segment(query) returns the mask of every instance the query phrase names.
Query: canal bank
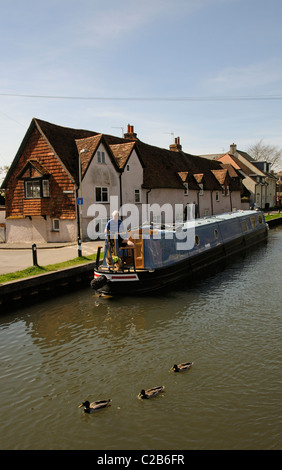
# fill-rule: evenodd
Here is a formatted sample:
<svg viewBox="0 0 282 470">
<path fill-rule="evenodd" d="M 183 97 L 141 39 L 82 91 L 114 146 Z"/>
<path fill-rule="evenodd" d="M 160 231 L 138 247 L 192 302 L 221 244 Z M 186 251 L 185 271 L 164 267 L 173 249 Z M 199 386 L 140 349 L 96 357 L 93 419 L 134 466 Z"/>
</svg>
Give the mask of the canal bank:
<svg viewBox="0 0 282 470">
<path fill-rule="evenodd" d="M 93 277 L 93 272 L 96 261 L 87 261 L 75 266 L 71 266 L 48 272 L 0 284 L 0 312 L 3 314 L 8 311 L 17 309 L 22 306 L 30 305 L 42 300 L 69 293 L 69 292 L 89 286 L 90 281 Z M 77 256 L 77 244 L 64 243 L 66 244 L 52 244 L 36 245 L 37 252 L 36 256 L 39 266 L 44 266 L 70 260 Z M 3 269 L 4 273 L 19 270 L 10 268 L 16 260 L 22 258 L 23 268 L 32 266 L 32 246 L 25 244 L 21 244 L 14 246 L 2 243 L 0 247 L 2 260 L 10 265 L 7 269 Z M 82 254 L 85 256 L 96 254 L 102 242 L 85 242 L 82 246 Z"/>
<path fill-rule="evenodd" d="M 75 289 L 89 286 L 90 282 L 93 277 L 93 271 L 97 261 L 93 261 L 77 266 L 63 269 L 56 271 L 33 276 L 19 280 L 13 281 L 0 285 L 0 303 L 1 313 L 18 308 L 21 305 L 28 305 L 49 297 L 65 294 Z M 268 223 L 270 229 L 274 228 L 282 224 L 282 217 L 270 220 Z M 96 242 L 95 251 L 101 243 Z"/>
<path fill-rule="evenodd" d="M 9 310 L 18 308 L 19 306 L 32 304 L 45 298 L 55 297 L 86 286 L 91 284 L 90 282 L 93 277 L 93 272 L 96 261 L 77 266 L 63 269 L 26 278 L 19 280 L 13 281 L 0 285 L 0 303 L 1 313 L 5 313 Z"/>
</svg>

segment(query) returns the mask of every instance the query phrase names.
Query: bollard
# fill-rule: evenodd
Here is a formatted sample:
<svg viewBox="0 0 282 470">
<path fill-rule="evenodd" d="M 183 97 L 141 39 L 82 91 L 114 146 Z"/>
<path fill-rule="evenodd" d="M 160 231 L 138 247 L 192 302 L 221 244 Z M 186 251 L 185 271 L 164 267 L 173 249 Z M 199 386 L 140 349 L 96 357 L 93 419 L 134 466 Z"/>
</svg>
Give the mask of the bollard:
<svg viewBox="0 0 282 470">
<path fill-rule="evenodd" d="M 35 242 L 32 246 L 33 263 L 33 266 L 38 266 L 37 259 L 37 248 Z"/>
<path fill-rule="evenodd" d="M 80 237 L 78 237 L 78 257 L 82 257 L 82 252 L 81 241 Z"/>
</svg>

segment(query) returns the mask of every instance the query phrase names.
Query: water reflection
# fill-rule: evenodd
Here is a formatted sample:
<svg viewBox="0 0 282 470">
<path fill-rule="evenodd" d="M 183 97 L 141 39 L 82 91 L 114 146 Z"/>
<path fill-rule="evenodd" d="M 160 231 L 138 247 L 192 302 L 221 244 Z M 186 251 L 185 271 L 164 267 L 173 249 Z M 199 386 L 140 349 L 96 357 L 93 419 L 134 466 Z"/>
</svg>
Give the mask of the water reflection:
<svg viewBox="0 0 282 470">
<path fill-rule="evenodd" d="M 0 319 L 1 379 L 1 400 L 7 405 L 2 409 L 1 430 L 1 444 L 3 449 L 181 449 L 212 448 L 277 449 L 281 447 L 281 338 L 281 282 L 282 230 L 272 231 L 269 243 L 215 276 L 190 286 L 152 297 L 109 299 L 96 297 L 90 288 L 4 316 Z M 77 407 L 82 400 L 112 398 L 112 406 L 94 417 L 85 415 Z M 135 398 L 141 389 L 165 384 L 166 391 L 163 397 L 148 403 L 141 402 Z M 168 371 L 174 362 L 194 361 L 194 367 L 186 374 L 174 374 Z M 20 405 L 15 412 L 11 395 Z"/>
</svg>

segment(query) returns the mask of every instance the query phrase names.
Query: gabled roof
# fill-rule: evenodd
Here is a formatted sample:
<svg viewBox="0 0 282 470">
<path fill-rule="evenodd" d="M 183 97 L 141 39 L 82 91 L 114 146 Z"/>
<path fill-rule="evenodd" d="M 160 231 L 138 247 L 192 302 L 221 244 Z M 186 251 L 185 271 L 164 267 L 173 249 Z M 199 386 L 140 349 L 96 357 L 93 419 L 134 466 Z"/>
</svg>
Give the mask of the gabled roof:
<svg viewBox="0 0 282 470">
<path fill-rule="evenodd" d="M 109 145 L 110 149 L 116 160 L 120 169 L 124 168 L 130 156 L 135 145 L 135 142 L 128 142 L 124 143 L 112 144 Z"/>
<path fill-rule="evenodd" d="M 37 178 L 35 177 L 40 178 L 44 176 L 50 176 L 49 172 L 36 160 L 35 159 L 32 159 L 28 160 L 23 168 L 17 177 L 19 179 L 29 178 L 32 177 Z"/>
<path fill-rule="evenodd" d="M 98 134 L 96 132 L 84 130 L 79 130 L 60 126 L 35 118 L 33 118 L 22 142 L 2 185 L 4 189 L 7 182 L 24 150 L 25 147 L 34 129 L 37 128 L 40 133 L 68 172 L 73 181 L 77 182 L 78 178 L 78 165 L 77 150 L 75 142 L 76 139 L 81 139 Z"/>
<path fill-rule="evenodd" d="M 75 182 L 78 180 L 78 158 L 76 144 L 76 139 L 85 139 L 85 138 L 97 135 L 97 133 L 92 131 L 74 129 L 60 126 L 44 121 L 35 118 L 34 120 L 39 131 L 47 141 L 61 161 Z"/>
<path fill-rule="evenodd" d="M 231 154 L 227 153 L 218 159 L 220 161 L 224 163 L 225 164 L 229 164 L 233 166 L 235 170 L 241 170 L 244 174 L 252 179 L 255 177 L 254 172 L 250 167 L 246 165 L 240 160 L 238 158 Z"/>
<path fill-rule="evenodd" d="M 182 182 L 184 183 L 188 183 L 188 187 L 190 191 L 191 190 L 193 189 L 199 191 L 200 188 L 199 187 L 194 176 L 191 172 L 185 171 L 187 172 L 178 172 L 178 175 Z"/>
<path fill-rule="evenodd" d="M 2 186 L 4 188 L 20 157 L 34 129 L 38 130 L 74 182 L 78 184 L 78 173 L 79 151 L 82 168 L 82 178 L 85 173 L 100 144 L 104 145 L 116 170 L 122 172 L 131 155 L 135 151 L 143 168 L 143 187 L 148 189 L 159 188 L 174 188 L 183 189 L 183 173 L 186 173 L 190 189 L 199 190 L 198 183 L 200 182 L 198 174 L 202 174 L 201 182 L 206 190 L 222 189 L 218 177 L 221 173 L 212 173 L 222 171 L 223 165 L 220 161 L 207 159 L 185 153 L 181 151 L 175 151 L 161 148 L 144 143 L 136 138 L 136 134 L 128 134 L 126 138 L 121 138 L 114 136 L 86 130 L 67 128 L 34 118 L 31 123 Z M 86 148 L 88 152 L 80 152 Z"/>
<path fill-rule="evenodd" d="M 179 177 L 179 173 L 183 172 L 187 172 L 192 175 L 202 172 L 205 176 L 205 189 L 215 189 L 215 186 L 221 189 L 219 184 L 210 170 L 213 169 L 221 169 L 222 165 L 219 161 L 205 159 L 200 157 L 188 154 L 181 151 L 178 152 L 157 147 L 146 144 L 140 141 L 136 141 L 135 147 L 144 165 L 144 177 L 143 188 L 176 188 L 183 189 L 183 183 Z M 195 179 L 193 184 L 196 184 Z"/>
<path fill-rule="evenodd" d="M 211 170 L 211 171 L 216 178 L 220 184 L 220 185 L 224 185 L 225 182 L 228 177 L 228 170 L 225 168 L 218 170 Z"/>
<path fill-rule="evenodd" d="M 238 157 L 234 156 L 232 152 L 225 154 L 217 158 L 217 160 L 227 162 L 228 159 L 234 168 L 239 170 L 241 169 L 244 173 L 250 177 L 252 177 L 255 175 L 263 176 L 267 176 L 268 178 L 275 179 L 275 176 L 271 173 L 261 168 L 261 165 L 268 162 L 257 161 L 247 153 L 240 150 L 236 149 L 236 153 L 242 157 L 245 161 L 245 163 Z"/>
</svg>

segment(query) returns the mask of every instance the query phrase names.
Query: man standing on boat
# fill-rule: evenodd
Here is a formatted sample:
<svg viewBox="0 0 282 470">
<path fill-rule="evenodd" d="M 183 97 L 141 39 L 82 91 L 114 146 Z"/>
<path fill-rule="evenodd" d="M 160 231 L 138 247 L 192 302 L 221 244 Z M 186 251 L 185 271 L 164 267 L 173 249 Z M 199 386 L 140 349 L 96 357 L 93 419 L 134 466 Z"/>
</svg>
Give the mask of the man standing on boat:
<svg viewBox="0 0 282 470">
<path fill-rule="evenodd" d="M 128 235 L 127 234 L 124 228 L 122 220 L 119 217 L 119 213 L 116 209 L 112 214 L 112 219 L 109 220 L 106 226 L 105 230 L 105 234 L 109 236 L 110 239 L 118 239 L 118 243 L 119 247 L 123 246 L 134 246 L 133 242 L 124 236 Z"/>
</svg>

